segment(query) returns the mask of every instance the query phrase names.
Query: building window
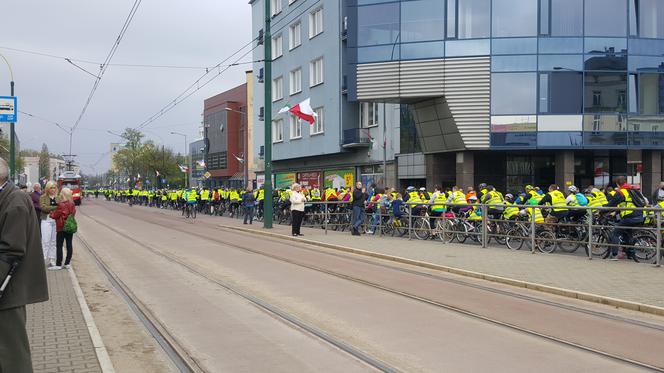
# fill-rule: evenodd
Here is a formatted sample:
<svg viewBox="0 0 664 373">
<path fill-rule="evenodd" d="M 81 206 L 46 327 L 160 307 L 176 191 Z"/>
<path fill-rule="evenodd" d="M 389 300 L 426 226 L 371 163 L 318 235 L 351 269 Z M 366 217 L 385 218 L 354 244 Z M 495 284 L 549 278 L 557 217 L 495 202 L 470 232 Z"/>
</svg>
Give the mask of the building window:
<svg viewBox="0 0 664 373">
<path fill-rule="evenodd" d="M 270 0 L 271 4 L 270 3 L 271 8 L 271 12 L 272 16 L 274 16 L 282 12 L 282 0 Z"/>
<path fill-rule="evenodd" d="M 601 91 L 593 91 L 592 101 L 594 106 L 596 107 L 601 106 Z"/>
<path fill-rule="evenodd" d="M 324 133 L 324 123 L 325 119 L 324 114 L 324 108 L 322 107 L 318 107 L 320 108 L 315 108 L 314 111 L 316 114 L 315 122 L 314 123 L 311 127 L 311 133 L 312 135 Z"/>
<path fill-rule="evenodd" d="M 440 0 L 417 0 L 419 1 L 401 2 L 401 27 L 400 42 L 412 42 L 444 40 L 444 27 L 440 27 L 444 24 L 445 2 Z"/>
<path fill-rule="evenodd" d="M 302 128 L 301 122 L 297 116 L 293 115 L 289 115 L 290 133 L 290 139 L 297 139 L 301 138 L 301 134 Z"/>
<path fill-rule="evenodd" d="M 540 113 L 563 114 L 582 114 L 582 107 L 583 77 L 582 73 L 570 72 L 553 72 L 549 73 L 540 73 Z"/>
<path fill-rule="evenodd" d="M 323 57 L 317 59 L 310 62 L 310 86 L 312 87 L 324 83 Z"/>
<path fill-rule="evenodd" d="M 540 0 L 540 35 L 563 36 L 582 36 L 583 32 L 583 2 L 576 0 Z"/>
<path fill-rule="evenodd" d="M 660 0 L 632 0 L 632 9 L 630 13 L 631 20 L 630 23 L 630 35 L 638 35 L 643 38 L 664 38 L 664 3 Z"/>
<path fill-rule="evenodd" d="M 493 0 L 492 27 L 492 37 L 537 36 L 537 2 L 530 0 Z"/>
<path fill-rule="evenodd" d="M 463 39 L 482 38 L 489 37 L 490 33 L 490 11 L 491 7 L 490 0 L 457 0 L 457 35 L 459 39 Z"/>
<path fill-rule="evenodd" d="M 662 93 L 664 90 L 664 75 L 660 74 L 640 74 L 638 77 L 638 92 L 639 113 L 645 115 L 658 115 L 664 113 L 664 101 Z"/>
<path fill-rule="evenodd" d="M 291 50 L 301 45 L 301 22 L 298 21 L 298 22 L 290 26 L 289 31 L 289 49 Z"/>
<path fill-rule="evenodd" d="M 380 4 L 358 7 L 357 10 L 358 17 L 357 24 L 357 46 L 387 45 L 384 49 L 393 49 L 393 46 L 399 41 L 400 29 L 399 20 L 400 8 L 399 3 L 388 3 L 386 4 Z"/>
<path fill-rule="evenodd" d="M 301 68 L 298 68 L 298 69 L 291 71 L 289 75 L 290 76 L 289 87 L 289 91 L 290 95 L 293 95 L 298 93 L 302 91 L 301 84 L 301 80 L 302 72 Z"/>
<path fill-rule="evenodd" d="M 272 122 L 272 139 L 273 143 L 283 142 L 283 119 L 279 119 Z"/>
<path fill-rule="evenodd" d="M 456 0 L 447 0 L 446 27 L 446 37 L 450 39 L 456 38 L 456 22 L 457 18 L 456 5 Z"/>
<path fill-rule="evenodd" d="M 309 14 L 309 38 L 313 38 L 323 32 L 323 10 L 324 9 L 320 8 Z"/>
<path fill-rule="evenodd" d="M 278 35 L 272 39 L 272 60 L 274 60 L 282 56 L 283 54 L 283 37 L 282 35 Z"/>
<path fill-rule="evenodd" d="M 280 76 L 273 80 L 272 85 L 272 102 L 277 101 L 283 99 L 283 77 Z"/>
<path fill-rule="evenodd" d="M 379 104 L 377 103 L 366 102 L 360 104 L 360 123 L 362 128 L 366 128 L 378 126 L 379 122 Z"/>
<path fill-rule="evenodd" d="M 491 112 L 496 115 L 535 114 L 537 109 L 537 73 L 493 73 L 491 79 Z"/>
<path fill-rule="evenodd" d="M 589 72 L 585 73 L 584 89 L 586 97 L 585 113 L 623 113 L 627 111 L 626 103 L 627 81 L 627 73 L 604 73 Z"/>
<path fill-rule="evenodd" d="M 627 34 L 627 2 L 624 0 L 585 0 L 585 36 L 614 36 L 625 37 Z"/>
</svg>

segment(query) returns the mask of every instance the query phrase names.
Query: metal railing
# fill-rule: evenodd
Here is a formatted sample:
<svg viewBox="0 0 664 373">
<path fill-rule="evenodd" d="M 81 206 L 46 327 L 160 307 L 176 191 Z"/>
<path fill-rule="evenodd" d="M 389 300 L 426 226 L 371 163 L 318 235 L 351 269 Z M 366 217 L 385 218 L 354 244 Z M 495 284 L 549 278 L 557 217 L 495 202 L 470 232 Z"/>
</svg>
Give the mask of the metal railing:
<svg viewBox="0 0 664 373">
<path fill-rule="evenodd" d="M 484 248 L 503 246 L 513 250 L 527 249 L 533 253 L 548 253 L 558 252 L 568 254 L 578 253 L 583 247 L 587 259 L 600 258 L 609 258 L 621 249 L 625 255 L 637 262 L 651 262 L 660 267 L 664 254 L 662 243 L 662 209 L 650 207 L 646 208 L 630 208 L 629 210 L 644 215 L 644 224 L 633 226 L 623 226 L 612 214 L 620 215 L 621 208 L 607 207 L 566 206 L 569 216 L 559 221 L 552 219 L 551 206 L 524 205 L 448 204 L 440 211 L 432 211 L 433 205 L 428 203 L 409 204 L 405 202 L 400 213 L 395 215 L 393 210 L 375 203 L 368 209 L 366 204 L 360 226 L 360 232 L 381 236 L 405 237 L 409 240 L 437 240 L 444 244 L 455 242 L 477 244 Z M 306 202 L 304 227 L 321 228 L 327 235 L 327 231 L 350 231 L 353 223 L 352 202 Z M 515 208 L 520 211 L 509 219 L 504 218 L 503 213 L 505 208 Z M 629 241 L 619 239 L 626 234 Z"/>
</svg>

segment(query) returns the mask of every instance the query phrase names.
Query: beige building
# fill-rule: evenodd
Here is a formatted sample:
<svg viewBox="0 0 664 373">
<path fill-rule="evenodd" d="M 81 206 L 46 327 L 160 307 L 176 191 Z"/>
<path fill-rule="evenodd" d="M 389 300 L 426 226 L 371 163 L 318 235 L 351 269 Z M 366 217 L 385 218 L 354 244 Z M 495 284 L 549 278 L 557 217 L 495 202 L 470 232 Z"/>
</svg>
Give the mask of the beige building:
<svg viewBox="0 0 664 373">
<path fill-rule="evenodd" d="M 39 182 L 40 175 L 39 174 L 39 157 L 24 157 L 24 173 L 26 178 L 25 181 L 28 185 Z M 55 181 L 60 174 L 67 169 L 66 162 L 62 159 L 54 158 L 50 158 L 49 163 L 48 179 Z M 80 174 L 80 166 L 76 165 L 73 165 L 73 171 L 78 174 Z"/>
</svg>

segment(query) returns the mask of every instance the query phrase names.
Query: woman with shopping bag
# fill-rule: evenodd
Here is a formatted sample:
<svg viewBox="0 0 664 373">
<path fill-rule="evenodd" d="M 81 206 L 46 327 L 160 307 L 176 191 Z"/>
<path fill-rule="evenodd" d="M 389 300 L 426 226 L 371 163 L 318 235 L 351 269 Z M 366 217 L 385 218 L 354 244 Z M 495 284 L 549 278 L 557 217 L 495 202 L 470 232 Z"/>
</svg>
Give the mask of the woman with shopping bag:
<svg viewBox="0 0 664 373">
<path fill-rule="evenodd" d="M 72 195 L 72 191 L 68 188 L 63 188 L 60 194 L 61 200 L 58 204 L 56 210 L 51 213 L 50 217 L 55 220 L 57 233 L 56 244 L 56 265 L 48 269 L 53 270 L 59 270 L 63 268 L 62 261 L 63 257 L 63 248 L 65 241 L 67 246 L 67 254 L 64 264 L 64 268 L 71 268 L 71 262 L 73 251 L 73 235 L 77 230 L 77 224 L 75 218 L 76 210 Z"/>
</svg>

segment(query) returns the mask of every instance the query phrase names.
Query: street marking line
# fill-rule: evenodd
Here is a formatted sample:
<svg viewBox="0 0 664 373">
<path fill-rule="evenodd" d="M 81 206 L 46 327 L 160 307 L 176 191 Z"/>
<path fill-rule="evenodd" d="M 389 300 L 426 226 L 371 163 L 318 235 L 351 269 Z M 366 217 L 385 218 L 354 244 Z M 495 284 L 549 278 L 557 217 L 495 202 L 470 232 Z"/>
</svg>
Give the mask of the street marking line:
<svg viewBox="0 0 664 373">
<path fill-rule="evenodd" d="M 541 292 L 616 307 L 664 317 L 664 308 L 600 295 L 546 285 L 494 275 L 462 269 L 454 267 L 420 261 L 412 259 L 369 251 L 350 247 L 294 237 L 282 234 L 223 224 L 217 225 L 222 228 L 235 230 L 292 241 L 349 253 L 371 257 L 419 267 L 441 271 L 463 276 L 524 288 Z"/>
<path fill-rule="evenodd" d="M 97 358 L 103 373 L 115 373 L 114 367 L 104 343 L 84 296 L 76 275 L 73 269 L 68 270 L 72 284 L 88 330 L 90 336 L 94 347 Z"/>
</svg>

